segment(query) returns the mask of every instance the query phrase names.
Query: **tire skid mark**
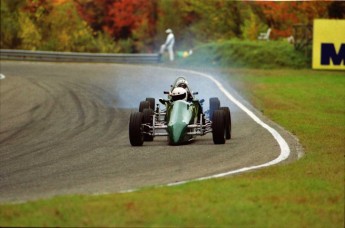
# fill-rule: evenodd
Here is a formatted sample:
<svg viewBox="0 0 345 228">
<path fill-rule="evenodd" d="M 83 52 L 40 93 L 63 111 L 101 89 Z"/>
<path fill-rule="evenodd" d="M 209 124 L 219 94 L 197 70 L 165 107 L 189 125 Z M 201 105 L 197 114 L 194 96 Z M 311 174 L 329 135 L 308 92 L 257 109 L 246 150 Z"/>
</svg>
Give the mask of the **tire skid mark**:
<svg viewBox="0 0 345 228">
<path fill-rule="evenodd" d="M 71 83 L 69 84 L 75 87 L 70 86 L 71 90 L 75 90 L 79 92 L 75 94 L 74 99 L 82 100 L 88 103 L 88 107 L 89 106 L 93 107 L 88 109 L 87 115 L 83 116 L 85 120 L 83 125 L 78 127 L 80 127 L 79 131 L 80 135 L 83 131 L 86 131 L 97 125 L 101 125 L 103 130 L 98 138 L 107 137 L 108 133 L 113 134 L 113 132 L 109 132 L 113 123 L 115 115 L 116 109 L 108 105 L 107 104 L 108 100 L 111 95 L 103 89 L 94 85 L 91 85 L 83 83 Z M 77 104 L 81 110 L 83 108 L 83 104 Z M 107 100 L 104 99 L 107 98 Z"/>
<path fill-rule="evenodd" d="M 100 171 L 104 168 L 99 161 L 107 162 L 109 155 L 102 148 L 113 148 L 116 143 L 124 143 L 123 129 L 127 127 L 127 118 L 119 118 L 120 116 L 127 117 L 129 111 L 116 110 L 116 101 L 113 94 L 92 81 L 69 78 L 51 77 L 45 74 L 44 77 L 37 76 L 25 77 L 14 77 L 12 81 L 19 80 L 21 88 L 15 85 L 5 85 L 7 97 L 5 102 L 13 107 L 14 115 L 4 112 L 9 128 L 0 128 L 1 150 L 1 161 L 0 176 L 1 180 L 0 185 L 1 199 L 17 191 L 26 194 L 32 189 L 40 189 L 47 184 L 54 185 L 53 180 L 59 179 L 61 184 L 69 182 L 80 175 L 80 171 L 91 172 L 91 177 L 96 165 Z M 15 109 L 12 98 L 15 98 L 16 105 L 20 105 L 22 109 Z M 8 117 L 12 118 L 16 122 L 10 123 Z M 30 93 L 32 97 L 25 97 L 26 92 Z M 90 182 L 85 179 L 77 182 Z M 12 96 L 7 95 L 10 90 Z M 112 176 L 113 171 L 107 175 Z M 4 101 L 2 96 L 0 101 Z M 17 121 L 22 118 L 22 122 Z"/>
<path fill-rule="evenodd" d="M 69 88 L 68 92 L 71 98 L 75 105 L 74 109 L 75 107 L 74 113 L 78 114 L 77 115 L 77 121 L 78 125 L 75 127 L 78 128 L 84 126 L 85 122 L 86 115 L 80 100 L 78 96 L 75 91 L 74 91 L 70 89 Z"/>
<path fill-rule="evenodd" d="M 27 109 L 20 112 L 15 113 L 7 118 L 2 119 L 3 122 L 11 122 L 16 119 L 26 118 L 26 121 L 10 129 L 1 130 L 0 135 L 5 135 L 0 138 L 0 143 L 4 143 L 5 141 L 10 140 L 15 137 L 15 140 L 18 140 L 17 136 L 23 131 L 28 128 L 29 128 L 34 125 L 38 122 L 46 119 L 50 116 L 52 112 L 52 111 L 51 107 L 55 104 L 49 104 L 50 102 L 46 99 L 43 103 L 39 104 L 35 104 Z M 28 80 L 28 83 L 35 86 L 34 88 L 38 88 L 42 90 L 46 93 L 47 91 L 45 88 L 36 83 L 32 80 Z M 24 134 L 21 138 L 25 137 L 25 135 Z M 17 89 L 13 89 L 14 91 Z M 47 106 L 48 103 L 48 108 Z"/>
<path fill-rule="evenodd" d="M 46 137 L 47 140 L 39 140 L 28 144 L 27 149 L 13 157 L 14 156 L 10 156 L 6 159 L 25 159 L 28 155 L 35 162 L 29 164 L 24 168 L 20 168 L 10 174 L 13 176 L 19 175 L 29 171 L 50 166 L 60 162 L 75 158 L 82 155 L 79 153 L 56 153 L 55 148 L 59 148 L 61 150 L 76 147 L 83 148 L 83 153 L 85 153 L 99 147 L 100 143 L 95 143 L 99 138 L 103 137 L 107 139 L 113 139 L 114 135 L 109 129 L 112 127 L 108 125 L 113 123 L 114 112 L 114 108 L 108 108 L 99 102 L 100 95 L 93 100 L 91 92 L 95 88 L 88 88 L 91 86 L 77 84 L 73 85 L 72 83 L 66 82 L 56 83 L 51 86 L 46 82 L 38 82 L 34 81 L 38 88 L 45 91 L 47 95 L 44 103 L 34 106 L 29 112 L 31 113 L 30 122 L 23 128 L 37 127 L 46 127 L 57 115 L 61 117 L 60 113 L 64 112 L 63 118 L 58 119 L 52 124 L 65 124 L 65 119 L 72 120 L 65 130 L 56 132 L 50 137 Z M 107 124 L 102 124 L 103 128 L 108 130 L 102 134 L 95 134 L 96 137 L 89 142 L 83 143 L 87 146 L 74 145 L 77 140 L 73 138 L 83 137 L 84 132 L 92 130 L 92 127 L 100 123 L 100 118 Z M 41 111 L 47 108 L 49 110 L 48 115 L 43 117 Z M 92 108 L 85 111 L 85 101 Z M 102 117 L 99 109 L 104 108 Z M 39 120 L 45 120 L 49 123 L 44 123 Z M 50 153 L 49 158 L 41 159 L 48 155 Z M 48 130 L 55 127 L 48 126 Z M 44 174 L 35 174 L 41 177 Z M 60 88 L 56 89 L 58 83 Z M 90 97 L 86 100 L 84 96 Z M 63 97 L 58 95 L 64 94 Z M 53 106 L 48 108 L 49 105 Z"/>
</svg>

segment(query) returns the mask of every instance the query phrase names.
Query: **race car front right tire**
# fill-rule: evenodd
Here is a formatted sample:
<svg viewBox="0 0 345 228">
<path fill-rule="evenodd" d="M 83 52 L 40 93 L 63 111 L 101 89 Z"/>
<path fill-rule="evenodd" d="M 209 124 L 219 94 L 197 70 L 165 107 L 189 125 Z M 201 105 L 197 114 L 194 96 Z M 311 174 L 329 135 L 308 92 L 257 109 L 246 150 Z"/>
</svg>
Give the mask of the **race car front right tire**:
<svg viewBox="0 0 345 228">
<path fill-rule="evenodd" d="M 130 117 L 129 126 L 129 139 L 132 146 L 142 146 L 144 141 L 144 137 L 143 133 L 142 124 L 144 121 L 144 116 L 142 112 L 133 112 L 135 113 L 131 113 Z"/>
</svg>

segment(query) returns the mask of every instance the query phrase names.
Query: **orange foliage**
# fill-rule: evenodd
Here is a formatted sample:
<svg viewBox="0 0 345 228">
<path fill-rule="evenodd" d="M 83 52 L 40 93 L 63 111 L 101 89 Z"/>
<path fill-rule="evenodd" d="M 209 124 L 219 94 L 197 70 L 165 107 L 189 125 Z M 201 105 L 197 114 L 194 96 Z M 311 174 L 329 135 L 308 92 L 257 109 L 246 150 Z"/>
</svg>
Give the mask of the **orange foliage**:
<svg viewBox="0 0 345 228">
<path fill-rule="evenodd" d="M 69 0 L 52 0 L 52 3 L 55 5 L 59 5 L 64 3 L 68 1 Z"/>
<path fill-rule="evenodd" d="M 265 17 L 267 23 L 272 29 L 272 38 L 285 37 L 292 35 L 293 25 L 300 23 L 307 24 L 311 24 L 314 18 L 320 18 L 327 17 L 327 8 L 331 1 L 290 1 L 278 2 L 272 1 L 268 2 L 264 1 L 258 1 L 254 3 L 259 7 L 260 7 Z"/>
<path fill-rule="evenodd" d="M 148 27 L 147 31 L 149 35 L 154 35 L 154 26 L 156 22 L 155 13 L 155 1 L 141 0 L 103 0 L 85 1 L 79 0 L 77 3 L 77 7 L 80 14 L 91 26 L 95 31 L 105 31 L 112 36 L 115 40 L 132 38 L 131 37 L 134 31 L 141 27 Z"/>
<path fill-rule="evenodd" d="M 148 27 L 146 31 L 151 35 L 154 29 L 155 22 L 151 15 L 156 13 L 153 10 L 153 6 L 154 2 L 145 0 L 117 0 L 111 5 L 107 14 L 105 18 L 105 25 L 103 28 L 110 34 L 114 37 L 118 39 L 120 38 L 125 39 L 131 37 L 134 31 L 141 27 Z"/>
</svg>

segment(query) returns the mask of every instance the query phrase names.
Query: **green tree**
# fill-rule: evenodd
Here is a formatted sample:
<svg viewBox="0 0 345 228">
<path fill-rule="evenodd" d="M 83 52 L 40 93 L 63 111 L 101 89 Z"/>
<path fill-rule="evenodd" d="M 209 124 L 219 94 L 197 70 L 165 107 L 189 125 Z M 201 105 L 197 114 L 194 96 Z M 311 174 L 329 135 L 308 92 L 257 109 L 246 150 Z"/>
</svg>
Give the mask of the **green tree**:
<svg viewBox="0 0 345 228">
<path fill-rule="evenodd" d="M 19 33 L 19 38 L 21 39 L 21 43 L 20 47 L 27 50 L 34 50 L 39 49 L 42 41 L 41 32 L 39 28 L 31 21 L 27 13 L 20 12 L 18 20 L 20 28 Z"/>
<path fill-rule="evenodd" d="M 241 29 L 243 18 L 242 12 L 243 12 L 246 6 L 241 2 L 230 1 L 224 0 L 218 0 L 214 1 L 193 1 L 186 3 L 186 7 L 185 10 L 190 14 L 194 14 L 196 19 L 192 22 L 191 28 L 193 33 L 198 40 L 204 41 L 217 40 L 228 39 L 236 37 L 238 38 L 241 37 Z"/>
<path fill-rule="evenodd" d="M 88 25 L 80 18 L 75 9 L 73 3 L 67 1 L 67 3 L 59 5 L 53 8 L 51 12 L 45 16 L 44 21 L 43 27 L 49 28 L 50 32 L 47 38 L 42 45 L 42 48 L 47 49 L 54 49 L 58 51 L 87 51 L 89 45 L 92 44 L 93 37 L 92 35 L 92 31 Z"/>
<path fill-rule="evenodd" d="M 260 32 L 264 32 L 266 31 L 268 26 L 264 24 L 254 12 L 249 8 L 246 15 L 247 15 L 241 28 L 243 38 L 249 40 L 256 40 Z"/>
<path fill-rule="evenodd" d="M 114 52 L 118 51 L 114 42 L 105 35 L 100 32 L 94 32 L 88 24 L 82 19 L 78 13 L 74 3 L 68 1 L 60 3 L 56 3 L 45 0 L 40 0 L 39 2 L 33 1 L 29 1 L 27 5 L 24 8 L 26 13 L 30 15 L 31 23 L 27 20 L 20 21 L 28 24 L 26 33 L 21 32 L 26 35 L 21 37 L 23 41 L 32 38 L 32 42 L 38 39 L 41 41 L 33 43 L 35 44 L 39 43 L 39 49 L 42 50 L 67 51 L 84 52 Z M 22 48 L 28 49 L 27 45 Z M 26 31 L 23 27 L 21 31 Z M 38 33 L 34 31 L 41 31 Z"/>
<path fill-rule="evenodd" d="M 187 9 L 189 3 L 185 0 L 166 0 L 158 2 L 157 17 L 157 34 L 154 39 L 154 46 L 157 51 L 161 44 L 165 42 L 166 36 L 165 30 L 169 28 L 173 30 L 175 37 L 175 46 L 178 48 L 189 48 L 193 46 L 194 35 L 191 32 L 190 26 L 194 21 L 194 19 Z"/>
<path fill-rule="evenodd" d="M 18 8 L 24 5 L 25 1 L 23 0 L 1 0 L 0 15 L 1 24 L 0 35 L 0 47 L 3 48 L 7 48 L 9 49 L 14 48 L 20 45 L 19 33 L 20 27 L 18 20 L 19 17 L 19 13 Z"/>
</svg>

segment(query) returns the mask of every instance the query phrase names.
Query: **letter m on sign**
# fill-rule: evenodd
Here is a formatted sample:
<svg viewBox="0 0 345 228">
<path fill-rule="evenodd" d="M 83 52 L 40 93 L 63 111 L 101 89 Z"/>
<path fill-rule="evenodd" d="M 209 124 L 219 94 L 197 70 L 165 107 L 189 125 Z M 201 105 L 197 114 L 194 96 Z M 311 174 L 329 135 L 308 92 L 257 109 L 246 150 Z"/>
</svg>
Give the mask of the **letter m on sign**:
<svg viewBox="0 0 345 228">
<path fill-rule="evenodd" d="M 332 60 L 333 64 L 336 65 L 341 65 L 341 61 L 343 66 L 344 64 L 345 66 L 345 45 L 343 42 L 340 47 L 339 52 L 337 52 L 333 43 L 321 43 L 321 65 L 330 65 L 330 60 Z"/>
</svg>

